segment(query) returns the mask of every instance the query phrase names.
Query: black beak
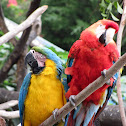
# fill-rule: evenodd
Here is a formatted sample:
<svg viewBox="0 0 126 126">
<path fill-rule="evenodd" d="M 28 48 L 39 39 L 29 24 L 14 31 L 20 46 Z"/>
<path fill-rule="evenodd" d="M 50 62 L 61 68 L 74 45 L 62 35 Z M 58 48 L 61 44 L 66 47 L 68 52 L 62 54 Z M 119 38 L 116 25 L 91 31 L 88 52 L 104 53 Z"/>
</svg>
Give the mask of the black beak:
<svg viewBox="0 0 126 126">
<path fill-rule="evenodd" d="M 32 72 L 35 74 L 37 74 L 45 68 L 43 67 L 39 67 L 38 64 L 37 60 L 35 59 L 31 52 L 28 52 L 25 58 L 25 65 L 27 69 L 27 63 L 31 68 Z"/>
<path fill-rule="evenodd" d="M 25 58 L 25 65 L 27 69 L 27 63 L 31 68 L 32 70 L 37 67 L 38 67 L 38 64 L 36 60 L 33 56 L 31 52 L 28 52 Z"/>
<path fill-rule="evenodd" d="M 99 38 L 99 42 L 103 44 L 104 44 L 105 47 L 107 45 L 106 40 L 106 30 Z"/>
</svg>

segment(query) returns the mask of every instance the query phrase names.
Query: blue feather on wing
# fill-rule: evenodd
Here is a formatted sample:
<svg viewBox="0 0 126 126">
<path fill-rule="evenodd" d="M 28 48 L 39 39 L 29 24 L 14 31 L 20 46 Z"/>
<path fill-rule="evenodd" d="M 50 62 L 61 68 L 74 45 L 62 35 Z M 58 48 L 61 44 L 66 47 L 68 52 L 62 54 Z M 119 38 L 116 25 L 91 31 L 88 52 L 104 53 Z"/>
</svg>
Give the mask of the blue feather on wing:
<svg viewBox="0 0 126 126">
<path fill-rule="evenodd" d="M 25 77 L 22 84 L 19 95 L 19 106 L 18 104 L 19 108 L 20 119 L 22 126 L 23 124 L 23 119 L 24 107 L 24 103 L 28 92 L 28 88 L 30 84 L 31 74 L 32 73 L 28 73 Z"/>
</svg>

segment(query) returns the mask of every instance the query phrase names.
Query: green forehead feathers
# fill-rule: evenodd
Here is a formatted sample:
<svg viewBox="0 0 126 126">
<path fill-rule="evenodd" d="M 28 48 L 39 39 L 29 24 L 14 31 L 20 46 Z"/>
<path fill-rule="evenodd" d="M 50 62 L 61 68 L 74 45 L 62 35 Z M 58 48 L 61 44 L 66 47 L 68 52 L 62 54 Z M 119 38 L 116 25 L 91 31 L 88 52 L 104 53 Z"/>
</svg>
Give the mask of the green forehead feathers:
<svg viewBox="0 0 126 126">
<path fill-rule="evenodd" d="M 45 49 L 45 47 L 41 47 L 36 46 L 32 47 L 33 51 L 34 49 L 35 51 L 40 53 L 46 56 L 47 56 L 46 52 L 44 51 Z"/>
</svg>

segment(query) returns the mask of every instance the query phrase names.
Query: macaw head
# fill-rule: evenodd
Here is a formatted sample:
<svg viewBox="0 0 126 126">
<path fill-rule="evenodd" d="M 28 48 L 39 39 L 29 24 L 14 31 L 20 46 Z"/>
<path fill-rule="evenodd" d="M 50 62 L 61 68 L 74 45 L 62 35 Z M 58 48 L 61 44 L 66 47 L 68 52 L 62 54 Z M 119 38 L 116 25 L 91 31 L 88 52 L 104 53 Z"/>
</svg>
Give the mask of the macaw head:
<svg viewBox="0 0 126 126">
<path fill-rule="evenodd" d="M 61 60 L 54 52 L 49 49 L 45 47 L 42 47 L 34 46 L 27 54 L 25 58 L 25 63 L 26 67 L 28 63 L 29 67 L 30 66 L 33 73 L 36 74 L 40 73 L 44 68 L 45 66 L 46 59 L 49 59 L 55 62 L 57 68 L 61 69 L 62 71 L 62 64 Z"/>
<path fill-rule="evenodd" d="M 111 42 L 112 42 L 116 43 L 113 40 L 114 35 L 118 32 L 119 27 L 117 23 L 113 21 L 105 19 L 101 20 L 99 20 L 99 21 L 93 24 L 82 32 L 80 38 L 82 40 L 89 46 L 94 47 L 102 46 L 102 45 L 106 46 L 107 45 Z"/>
</svg>

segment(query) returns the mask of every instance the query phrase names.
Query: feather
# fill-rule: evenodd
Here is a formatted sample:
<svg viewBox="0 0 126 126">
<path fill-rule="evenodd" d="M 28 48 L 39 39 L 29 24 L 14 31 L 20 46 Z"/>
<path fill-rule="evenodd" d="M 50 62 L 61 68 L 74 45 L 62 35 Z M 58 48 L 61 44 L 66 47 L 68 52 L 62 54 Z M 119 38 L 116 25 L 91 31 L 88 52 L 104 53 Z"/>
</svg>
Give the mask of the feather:
<svg viewBox="0 0 126 126">
<path fill-rule="evenodd" d="M 28 92 L 28 88 L 30 84 L 31 74 L 32 73 L 28 73 L 25 77 L 22 84 L 19 95 L 19 102 L 18 107 L 19 105 L 20 120 L 22 125 L 23 125 L 23 119 L 24 107 L 24 103 Z"/>
</svg>

